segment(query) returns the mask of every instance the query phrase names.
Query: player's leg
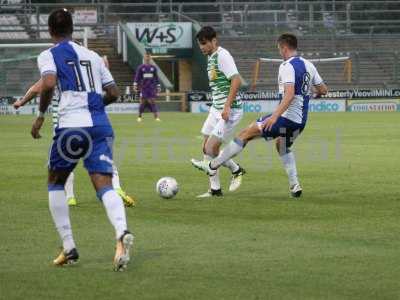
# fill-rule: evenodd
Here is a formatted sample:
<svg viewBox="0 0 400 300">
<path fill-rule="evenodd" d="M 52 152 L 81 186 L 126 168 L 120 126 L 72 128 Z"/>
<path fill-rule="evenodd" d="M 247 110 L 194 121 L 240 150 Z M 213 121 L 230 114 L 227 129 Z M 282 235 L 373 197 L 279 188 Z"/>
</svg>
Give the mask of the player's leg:
<svg viewBox="0 0 400 300">
<path fill-rule="evenodd" d="M 154 115 L 154 117 L 156 121 L 160 121 L 158 109 L 156 104 L 155 99 L 150 99 L 148 100 L 150 107 L 150 108 Z"/>
<path fill-rule="evenodd" d="M 75 263 L 79 257 L 73 237 L 71 224 L 69 214 L 69 207 L 67 203 L 64 187 L 67 179 L 71 171 L 57 171 L 49 170 L 48 181 L 49 204 L 49 208 L 54 223 L 63 245 L 63 250 L 53 262 L 54 265 L 60 265 Z"/>
<path fill-rule="evenodd" d="M 215 153 L 218 153 L 219 151 L 220 142 L 215 136 L 211 135 L 212 136 L 204 136 L 203 145 L 203 150 L 204 160 L 206 161 L 210 161 L 214 156 L 215 158 Z M 205 193 L 198 196 L 198 198 L 204 198 L 214 196 L 223 196 L 220 181 L 219 173 L 218 171 L 213 174 L 209 176 L 209 183 L 210 189 Z"/>
<path fill-rule="evenodd" d="M 138 118 L 137 121 L 140 122 L 142 121 L 142 115 L 144 112 L 146 103 L 144 99 L 141 97 L 140 96 L 139 112 Z"/>
<path fill-rule="evenodd" d="M 228 145 L 224 147 L 221 153 L 214 159 L 210 163 L 210 167 L 213 169 L 217 169 L 224 164 L 223 163 L 232 158 L 236 156 L 242 151 L 249 141 L 253 139 L 261 136 L 260 130 L 257 123 L 253 122 L 246 128 L 241 131 L 238 136 L 231 141 Z"/>
<path fill-rule="evenodd" d="M 115 230 L 116 234 L 116 239 L 119 239 L 127 229 L 127 225 L 125 211 L 121 197 L 117 194 L 112 185 L 112 174 L 100 173 L 90 173 L 90 177 L 98 197 L 102 202 L 104 206 L 111 224 L 112 224 Z"/>
<path fill-rule="evenodd" d="M 125 206 L 128 207 L 135 206 L 136 202 L 135 199 L 134 199 L 127 194 L 126 193 L 121 187 L 119 178 L 119 174 L 116 166 L 114 162 L 113 164 L 112 184 L 112 185 L 115 191 L 119 194 L 123 201 Z"/>
<path fill-rule="evenodd" d="M 246 172 L 243 168 L 232 159 L 228 159 L 228 160 L 222 163 L 222 166 L 229 168 L 231 172 L 231 178 L 229 187 L 229 191 L 233 192 L 238 189 L 241 185 L 243 177 Z M 223 136 L 222 138 L 224 142 L 231 141 L 234 129 L 240 122 L 243 116 L 243 111 L 240 109 L 232 109 L 228 122 L 222 122 L 223 130 Z"/>
<path fill-rule="evenodd" d="M 229 160 L 224 162 L 222 165 L 230 170 L 232 174 L 233 174 L 237 173 L 240 169 L 240 165 L 233 160 L 234 159 L 229 159 Z"/>
<path fill-rule="evenodd" d="M 240 109 L 232 109 L 231 112 L 228 123 L 223 121 L 218 124 L 222 127 L 221 131 L 223 132 L 222 139 L 225 143 L 231 140 L 234 129 L 240 122 L 243 116 L 243 111 Z M 241 169 L 239 165 L 231 159 L 229 159 L 222 164 L 222 166 L 229 168 L 232 173 L 233 174 L 238 173 Z"/>
<path fill-rule="evenodd" d="M 211 136 L 207 140 L 204 145 L 204 152 L 207 156 L 203 162 L 203 163 L 208 164 L 209 161 L 219 156 L 221 145 L 223 141 L 228 139 L 231 135 L 235 126 L 239 123 L 242 116 L 242 111 L 232 112 L 228 123 L 222 119 L 218 119 L 217 123 L 213 130 Z M 234 191 L 240 187 L 242 181 L 242 177 L 246 171 L 231 159 L 222 161 L 222 165 L 229 168 L 232 172 L 232 176 L 229 188 L 230 191 Z M 209 173 L 210 178 L 218 178 L 217 181 L 219 185 L 219 176 L 218 171 L 215 172 Z M 196 161 L 192 160 L 193 165 L 196 166 Z"/>
<path fill-rule="evenodd" d="M 222 166 L 224 162 L 229 160 L 240 153 L 244 148 L 249 141 L 257 137 L 261 137 L 261 132 L 256 122 L 253 122 L 246 128 L 241 131 L 238 136 L 225 146 L 218 156 L 208 162 L 204 162 L 200 161 L 192 160 L 192 164 L 196 167 L 204 171 L 208 174 L 214 174 L 218 168 Z"/>
<path fill-rule="evenodd" d="M 92 139 L 92 152 L 84 159 L 84 166 L 88 171 L 98 197 L 103 204 L 110 222 L 114 228 L 117 242 L 116 253 L 114 259 L 114 267 L 117 271 L 122 270 L 126 267 L 129 261 L 129 250 L 133 243 L 133 235 L 128 231 L 125 210 L 122 198 L 118 194 L 114 189 L 112 185 L 113 164 L 112 157 L 113 135 L 111 127 L 107 126 L 97 127 L 93 127 L 88 130 Z"/>
<path fill-rule="evenodd" d="M 68 144 L 70 135 L 68 129 L 56 130 L 53 143 L 50 149 L 49 155 L 48 184 L 49 209 L 54 223 L 63 245 L 63 249 L 59 256 L 52 262 L 56 265 L 62 265 L 75 262 L 77 261 L 79 257 L 73 237 L 69 213 L 69 207 L 67 201 L 65 190 L 65 184 L 70 174 L 76 166 L 77 161 L 73 155 L 70 155 L 69 150 L 76 150 L 72 144 Z"/>
<path fill-rule="evenodd" d="M 69 206 L 75 206 L 77 205 L 77 201 L 74 194 L 74 174 L 75 173 L 71 172 L 66 181 L 65 186 L 65 190 L 67 201 Z"/>
<path fill-rule="evenodd" d="M 112 183 L 111 174 L 97 173 L 91 173 L 90 176 L 98 197 L 102 202 L 103 204 L 110 222 L 114 226 L 116 237 L 116 252 L 114 258 L 114 271 L 123 271 L 129 262 L 130 258 L 130 248 L 132 247 L 134 238 L 132 234 L 128 231 L 127 226 L 125 210 L 122 199 L 112 187 Z"/>
<path fill-rule="evenodd" d="M 231 113 L 229 122 L 226 122 L 220 118 L 205 146 L 205 151 L 210 153 L 209 158 L 213 159 L 218 157 L 222 143 L 230 138 L 231 134 L 233 131 L 234 127 L 240 120 L 242 113 L 241 111 L 239 118 L 233 118 Z M 232 173 L 231 181 L 229 187 L 229 191 L 233 191 L 239 188 L 241 184 L 243 176 L 245 172 L 243 168 L 242 168 L 230 158 L 222 163 L 222 166 L 229 167 Z M 209 176 L 214 176 L 210 172 Z M 204 163 L 208 163 L 207 159 Z M 218 170 L 216 173 L 218 174 Z"/>
<path fill-rule="evenodd" d="M 282 128 L 281 130 L 283 136 L 278 137 L 276 140 L 276 148 L 288 177 L 289 183 L 289 188 L 290 192 L 293 197 L 301 197 L 302 189 L 298 177 L 295 157 L 293 153 L 290 148 L 294 141 L 301 131 L 300 129 L 294 131 L 290 128 Z"/>
<path fill-rule="evenodd" d="M 220 147 L 222 143 L 230 138 L 234 128 L 240 121 L 243 114 L 242 110 L 232 110 L 230 117 L 228 122 L 225 122 L 221 117 L 220 113 L 211 107 L 209 116 L 204 125 L 202 130 L 203 134 L 206 133 L 212 137 L 205 141 L 203 148 L 203 152 L 207 154 L 202 161 L 194 159 L 191 160 L 192 164 L 197 168 L 204 170 L 204 166 L 208 167 L 209 161 L 218 156 Z M 232 176 L 229 188 L 230 192 L 236 190 L 241 184 L 243 174 L 245 173 L 244 169 L 231 159 L 228 159 L 221 164 L 223 165 L 231 170 Z M 213 171 L 211 175 L 217 172 Z M 207 152 L 213 153 L 211 155 Z"/>
<path fill-rule="evenodd" d="M 212 132 L 218 121 L 217 115 L 214 109 L 212 107 L 205 121 L 201 130 L 201 132 L 204 136 L 202 148 L 203 156 L 204 160 L 209 161 L 212 157 L 206 152 L 205 147 Z M 214 196 L 221 196 L 222 192 L 220 188 L 219 176 L 209 177 L 209 190 L 205 193 L 198 196 L 199 198 Z"/>
<path fill-rule="evenodd" d="M 284 166 L 289 178 L 290 191 L 293 197 L 300 197 L 302 190 L 297 177 L 297 172 L 294 154 L 289 150 L 295 140 L 303 130 L 304 125 L 295 123 L 283 117 L 279 117 L 276 122 L 271 129 L 267 131 L 262 129 L 262 124 L 271 116 L 266 114 L 266 116 L 259 118 L 256 123 L 254 129 L 255 131 L 258 126 L 259 130 L 259 136 L 264 137 L 267 141 L 276 138 L 276 148 L 280 156 Z M 243 138 L 249 138 L 249 136 Z"/>
</svg>

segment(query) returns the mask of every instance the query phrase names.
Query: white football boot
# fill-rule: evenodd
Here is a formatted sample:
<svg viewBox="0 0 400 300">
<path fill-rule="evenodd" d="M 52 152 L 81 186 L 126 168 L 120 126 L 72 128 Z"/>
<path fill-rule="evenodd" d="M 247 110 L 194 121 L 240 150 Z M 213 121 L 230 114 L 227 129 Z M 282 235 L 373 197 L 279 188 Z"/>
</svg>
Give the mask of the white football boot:
<svg viewBox="0 0 400 300">
<path fill-rule="evenodd" d="M 232 173 L 229 189 L 230 192 L 236 191 L 241 185 L 243 176 L 246 172 L 243 168 L 239 166 L 239 168 L 236 172 Z"/>
<path fill-rule="evenodd" d="M 299 183 L 292 185 L 289 189 L 292 197 L 296 198 L 300 197 L 302 193 L 302 189 Z"/>
<path fill-rule="evenodd" d="M 191 159 L 191 162 L 194 167 L 205 172 L 206 174 L 210 176 L 214 176 L 217 172 L 217 169 L 211 169 L 210 166 L 210 161 L 206 160 L 201 160 Z"/>
<path fill-rule="evenodd" d="M 130 249 L 133 245 L 134 237 L 129 231 L 125 231 L 123 235 L 121 236 L 117 242 L 116 249 L 116 251 L 114 259 L 114 271 L 125 271 L 130 260 Z"/>
<path fill-rule="evenodd" d="M 206 193 L 198 195 L 198 196 L 195 197 L 197 198 L 201 198 L 218 197 L 222 197 L 223 195 L 222 191 L 221 189 L 217 190 L 213 190 L 211 189 L 206 192 Z"/>
</svg>

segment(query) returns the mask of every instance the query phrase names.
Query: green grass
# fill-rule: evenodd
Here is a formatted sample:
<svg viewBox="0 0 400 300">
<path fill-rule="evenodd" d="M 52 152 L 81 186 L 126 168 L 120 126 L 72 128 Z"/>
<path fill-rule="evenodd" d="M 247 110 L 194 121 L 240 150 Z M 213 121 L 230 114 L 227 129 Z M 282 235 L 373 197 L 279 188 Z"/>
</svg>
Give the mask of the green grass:
<svg viewBox="0 0 400 300">
<path fill-rule="evenodd" d="M 47 203 L 46 172 L 47 152 L 51 137 L 49 118 L 43 131 L 44 139 L 32 140 L 29 134 L 32 117 L 0 116 L 1 141 L 0 146 L 0 299 L 400 299 L 400 244 L 399 147 L 400 118 L 398 113 L 359 113 L 311 114 L 308 126 L 295 145 L 298 169 L 304 192 L 300 200 L 289 199 L 286 175 L 271 144 L 260 140 L 251 143 L 237 159 L 249 171 L 240 190 L 221 199 L 198 201 L 194 197 L 207 189 L 207 178 L 187 162 L 192 157 L 201 157 L 201 139 L 198 134 L 206 115 L 163 113 L 163 123 L 155 123 L 148 114 L 142 124 L 137 125 L 135 115 L 111 116 L 116 135 L 115 157 L 124 189 L 139 199 L 139 207 L 127 210 L 130 227 L 136 235 L 134 260 L 126 273 L 113 273 L 111 265 L 114 250 L 113 231 L 81 164 L 76 169 L 76 194 L 80 206 L 71 210 L 72 224 L 81 259 L 77 266 L 61 268 L 51 267 L 51 260 L 57 255 L 60 243 L 49 213 Z M 166 175 L 175 177 L 181 186 L 176 199 L 162 200 L 155 193 L 155 181 Z M 255 118 L 255 114 L 247 114 L 238 127 L 242 128 Z M 227 191 L 229 172 L 221 170 L 223 186 Z"/>
</svg>

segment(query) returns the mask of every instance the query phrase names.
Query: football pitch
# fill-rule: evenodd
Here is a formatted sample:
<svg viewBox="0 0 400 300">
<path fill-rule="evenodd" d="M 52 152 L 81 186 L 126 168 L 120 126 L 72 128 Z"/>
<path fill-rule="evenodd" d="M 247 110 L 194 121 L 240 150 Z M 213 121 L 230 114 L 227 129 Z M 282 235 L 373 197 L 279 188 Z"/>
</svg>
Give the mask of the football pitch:
<svg viewBox="0 0 400 300">
<path fill-rule="evenodd" d="M 80 206 L 71 208 L 72 225 L 81 259 L 77 265 L 59 268 L 53 267 L 50 262 L 58 254 L 60 243 L 49 213 L 46 179 L 47 154 L 51 138 L 50 116 L 46 121 L 42 140 L 34 140 L 29 136 L 33 116 L 0 116 L 1 141 L 0 146 L 0 299 L 398 299 L 400 295 L 400 188 L 400 114 L 393 113 L 313 113 L 305 130 L 294 146 L 299 176 L 303 189 L 303 196 L 298 201 L 289 197 L 287 177 L 272 143 L 261 140 L 251 142 L 237 160 L 247 171 L 241 188 L 235 193 L 227 192 L 230 174 L 226 169 L 220 170 L 225 197 L 198 201 L 195 197 L 208 189 L 207 177 L 190 165 L 189 158 L 202 158 L 200 128 L 206 116 L 186 113 L 161 113 L 162 123 L 157 123 L 146 113 L 143 123 L 138 124 L 134 115 L 111 115 L 116 136 L 114 157 L 119 170 L 123 189 L 138 199 L 138 207 L 127 209 L 129 227 L 135 233 L 134 257 L 127 272 L 116 273 L 111 270 L 114 251 L 114 232 L 81 164 L 77 167 L 75 175 L 75 193 Z M 155 183 L 162 176 L 176 177 L 181 189 L 175 199 L 163 200 L 155 194 Z M 259 115 L 247 113 L 237 128 L 242 128 Z"/>
</svg>

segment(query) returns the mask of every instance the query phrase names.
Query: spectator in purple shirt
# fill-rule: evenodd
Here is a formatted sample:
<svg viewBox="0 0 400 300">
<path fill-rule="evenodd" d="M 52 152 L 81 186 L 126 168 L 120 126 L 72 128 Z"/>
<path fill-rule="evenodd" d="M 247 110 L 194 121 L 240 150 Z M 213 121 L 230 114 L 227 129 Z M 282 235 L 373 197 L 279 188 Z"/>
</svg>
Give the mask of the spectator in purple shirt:
<svg viewBox="0 0 400 300">
<path fill-rule="evenodd" d="M 157 68 L 151 64 L 151 57 L 149 53 L 144 54 L 144 63 L 139 66 L 136 70 L 134 81 L 134 91 L 136 92 L 140 91 L 140 98 L 139 115 L 137 121 L 140 122 L 142 121 L 142 115 L 144 111 L 147 105 L 152 113 L 153 112 L 156 121 L 160 121 L 158 112 L 155 100 L 158 95 L 160 91 L 160 86 L 157 73 Z"/>
</svg>

